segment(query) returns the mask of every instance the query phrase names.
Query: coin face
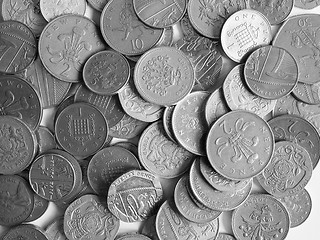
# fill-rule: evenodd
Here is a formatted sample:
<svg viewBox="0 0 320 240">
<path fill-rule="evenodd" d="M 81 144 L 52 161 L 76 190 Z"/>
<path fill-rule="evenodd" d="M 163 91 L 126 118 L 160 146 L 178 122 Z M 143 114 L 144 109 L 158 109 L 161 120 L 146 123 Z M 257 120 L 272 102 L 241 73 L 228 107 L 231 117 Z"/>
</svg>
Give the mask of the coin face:
<svg viewBox="0 0 320 240">
<path fill-rule="evenodd" d="M 262 119 L 255 114 L 245 111 L 240 110 L 227 113 L 218 119 L 211 128 L 208 134 L 206 145 L 208 159 L 215 170 L 223 176 L 230 179 L 239 180 L 246 179 L 258 175 L 269 163 L 273 154 L 274 146 L 274 137 L 270 126 Z"/>
<path fill-rule="evenodd" d="M 312 163 L 309 154 L 306 149 L 295 143 L 286 141 L 280 141 L 275 144 L 275 151 L 270 163 L 257 178 L 261 186 L 269 193 L 277 197 L 281 197 L 295 195 L 305 187 L 309 181 L 311 177 L 312 173 Z"/>
<path fill-rule="evenodd" d="M 146 100 L 155 104 L 167 106 L 175 104 L 189 94 L 193 87 L 194 83 L 194 72 L 192 64 L 182 51 L 172 47 L 159 47 L 150 50 L 143 55 L 136 64 L 134 74 L 134 82 L 137 89 L 141 96 Z"/>
<path fill-rule="evenodd" d="M 300 82 L 299 81 L 293 90 L 292 93 L 296 98 L 305 103 L 310 104 L 320 104 L 320 83 L 318 82 L 313 84 L 309 84 Z"/>
<path fill-rule="evenodd" d="M 93 21 L 85 17 L 79 15 L 65 14 L 67 15 L 59 16 L 46 25 L 39 39 L 38 50 L 41 61 L 50 74 L 63 81 L 70 82 L 79 82 L 81 79 L 81 72 L 85 62 L 91 55 L 99 51 L 103 50 L 105 46 L 98 30 L 98 29 Z"/>
<path fill-rule="evenodd" d="M 96 10 L 102 12 L 103 10 L 103 9 L 109 0 L 88 0 L 87 2 Z"/>
<path fill-rule="evenodd" d="M 199 36 L 199 32 L 198 34 L 197 32 L 192 25 L 190 21 L 190 19 L 187 12 L 186 12 L 181 20 L 180 19 L 181 30 L 184 36 Z"/>
<path fill-rule="evenodd" d="M 176 140 L 173 132 L 172 125 L 172 117 L 173 111 L 175 106 L 173 104 L 172 106 L 166 107 L 163 113 L 163 115 L 162 120 L 164 129 L 168 138 L 174 142 L 176 142 Z"/>
<path fill-rule="evenodd" d="M 294 2 L 294 6 L 302 9 L 312 9 L 318 7 L 320 3 L 318 1 L 314 0 L 305 1 L 303 0 L 297 0 L 295 1 Z"/>
<path fill-rule="evenodd" d="M 172 46 L 174 38 L 173 40 L 173 36 L 174 34 L 173 27 L 168 27 L 163 29 L 163 33 L 160 39 L 156 44 L 155 46 Z"/>
<path fill-rule="evenodd" d="M 33 195 L 34 199 L 34 204 L 33 209 L 30 214 L 28 218 L 24 221 L 29 222 L 30 222 L 35 220 L 39 218 L 44 214 L 48 207 L 49 203 L 49 201 L 40 197 L 40 196 L 34 193 Z"/>
<path fill-rule="evenodd" d="M 21 225 L 11 229 L 3 236 L 3 240 L 9 240 L 22 239 L 31 240 L 35 239 L 40 240 L 47 240 L 47 237 L 44 231 L 38 227 L 30 224 L 23 224 Z"/>
<path fill-rule="evenodd" d="M 234 234 L 236 238 L 240 240 L 259 239 L 264 239 L 270 237 L 270 228 L 272 232 L 273 239 L 277 240 L 281 240 L 285 239 L 288 233 L 290 224 L 290 220 L 289 215 L 285 207 L 277 200 L 273 197 L 269 195 L 263 194 L 254 194 L 249 197 L 245 203 L 233 212 L 232 217 L 232 229 Z M 261 226 L 267 227 L 262 229 Z"/>
<path fill-rule="evenodd" d="M 222 28 L 221 33 L 221 41 L 222 47 L 227 56 L 231 59 L 236 62 L 243 62 L 248 54 L 258 47 L 269 44 L 272 38 L 271 30 L 271 26 L 268 20 L 264 15 L 259 12 L 255 10 L 248 9 L 244 9 L 234 13 L 226 21 Z"/>
</svg>

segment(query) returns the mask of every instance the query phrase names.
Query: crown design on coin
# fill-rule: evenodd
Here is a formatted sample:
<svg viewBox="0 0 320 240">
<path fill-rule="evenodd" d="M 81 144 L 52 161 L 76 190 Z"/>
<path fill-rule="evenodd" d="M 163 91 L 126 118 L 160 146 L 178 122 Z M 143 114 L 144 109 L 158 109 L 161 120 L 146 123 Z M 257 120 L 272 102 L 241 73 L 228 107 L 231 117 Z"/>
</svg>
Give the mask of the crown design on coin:
<svg viewBox="0 0 320 240">
<path fill-rule="evenodd" d="M 29 109 L 30 106 L 28 102 L 27 101 L 26 97 L 21 97 L 17 99 L 16 99 L 14 94 L 9 90 L 5 91 L 5 93 L 6 98 L 4 102 L 0 103 L 0 116 L 3 115 L 11 115 L 16 117 L 20 119 L 22 119 L 22 115 L 21 111 Z"/>
</svg>

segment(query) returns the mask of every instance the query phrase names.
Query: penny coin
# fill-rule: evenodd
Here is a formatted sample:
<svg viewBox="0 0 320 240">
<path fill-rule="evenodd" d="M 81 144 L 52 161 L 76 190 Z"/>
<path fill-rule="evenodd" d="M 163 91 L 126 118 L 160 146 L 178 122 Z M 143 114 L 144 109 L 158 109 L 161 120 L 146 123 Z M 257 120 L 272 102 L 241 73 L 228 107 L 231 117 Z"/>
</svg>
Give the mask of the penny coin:
<svg viewBox="0 0 320 240">
<path fill-rule="evenodd" d="M 186 12 L 182 19 L 180 21 L 181 30 L 184 36 L 199 36 L 199 35 L 195 29 L 193 27 L 190 21 L 190 19 L 187 13 L 188 12 Z"/>
<path fill-rule="evenodd" d="M 128 150 L 135 155 L 135 156 L 138 160 L 138 146 L 131 142 L 125 141 L 121 141 L 116 143 L 112 146 L 116 146 L 124 148 Z"/>
<path fill-rule="evenodd" d="M 130 67 L 128 62 L 125 57 L 118 53 L 114 51 L 106 50 L 108 51 L 101 51 L 91 56 L 86 62 L 83 69 L 83 77 L 85 85 L 92 91 L 98 94 L 103 95 L 112 95 L 118 93 L 125 85 L 128 81 L 130 76 Z"/>
<path fill-rule="evenodd" d="M 33 195 L 34 199 L 34 204 L 33 209 L 30 214 L 28 218 L 24 221 L 29 222 L 30 222 L 35 220 L 39 218 L 44 214 L 48 207 L 49 201 L 40 197 L 38 194 L 34 193 Z"/>
<path fill-rule="evenodd" d="M 125 55 L 140 55 L 142 54 L 151 48 L 158 42 L 162 35 L 163 31 L 162 29 L 157 29 L 151 28 L 144 24 L 137 16 L 134 10 L 133 4 L 133 0 L 109 0 L 102 12 L 100 20 L 100 27 L 103 37 L 110 47 L 119 52 Z"/>
<path fill-rule="evenodd" d="M 178 176 L 184 173 L 190 166 L 194 157 L 194 155 L 172 141 L 166 136 L 162 121 L 158 121 L 148 126 L 144 131 L 141 136 L 138 144 L 139 158 L 142 164 L 147 170 L 156 175 L 162 178 L 173 178 Z"/>
<path fill-rule="evenodd" d="M 198 223 L 206 223 L 213 220 L 217 218 L 221 213 L 220 211 L 210 210 L 212 209 L 206 208 L 202 209 L 197 206 L 190 196 L 188 191 L 187 186 L 189 182 L 188 176 L 183 176 L 177 183 L 175 187 L 174 194 L 174 198 L 175 204 L 180 214 L 184 217 L 190 221 Z"/>
<path fill-rule="evenodd" d="M 273 132 L 276 141 L 290 141 L 298 144 L 307 150 L 311 158 L 313 169 L 316 167 L 319 161 L 320 155 L 318 148 L 318 144 L 320 141 L 320 137 L 318 132 L 314 126 L 308 121 L 298 116 L 288 115 L 282 115 L 269 120 L 268 122 Z"/>
<path fill-rule="evenodd" d="M 172 119 L 172 124 L 173 130 L 175 137 L 182 147 L 183 146 L 186 150 L 197 155 L 206 155 L 205 142 L 207 135 L 208 129 L 204 115 L 204 106 L 205 102 L 209 95 L 208 92 L 201 91 L 197 91 L 192 93 L 187 96 L 177 104 L 173 112 Z"/>
<path fill-rule="evenodd" d="M 298 66 L 295 60 L 291 54 L 284 49 L 276 47 L 270 46 L 263 46 L 251 53 L 246 61 L 244 69 L 244 78 L 248 86 L 253 93 L 263 98 L 270 99 L 277 99 L 290 93 L 296 85 L 298 80 Z"/>
<path fill-rule="evenodd" d="M 19 226 L 18 226 L 11 229 L 4 235 L 2 239 L 5 240 L 14 240 L 18 239 L 31 240 L 37 239 L 38 240 L 48 240 L 48 239 L 44 231 L 40 228 L 36 226 L 29 224 L 24 224 Z"/>
<path fill-rule="evenodd" d="M 218 218 L 215 219 L 206 223 L 195 223 L 188 220 L 183 217 L 178 211 L 175 206 L 173 202 L 167 200 L 163 203 L 158 212 L 156 218 L 156 228 L 159 239 L 162 240 L 168 239 L 173 240 L 185 240 L 195 238 L 206 240 L 215 239 L 218 233 L 219 227 L 219 223 Z"/>
<path fill-rule="evenodd" d="M 49 22 L 44 29 L 39 39 L 38 50 L 41 61 L 50 74 L 63 81 L 70 82 L 79 82 L 81 79 L 81 72 L 85 62 L 91 55 L 106 48 L 104 44 L 97 27 L 93 21 L 83 16 L 70 14 L 66 14 L 58 17 Z"/>
<path fill-rule="evenodd" d="M 80 239 L 82 240 L 87 239 L 103 240 L 106 239 L 113 239 L 117 233 L 120 223 L 118 219 L 108 210 L 106 205 L 104 201 L 95 195 L 84 195 L 73 202 L 69 205 L 64 214 L 64 231 L 67 238 L 71 240 Z"/>
<path fill-rule="evenodd" d="M 153 215 L 145 221 L 141 230 L 141 233 L 146 236 L 152 239 L 153 240 L 159 240 L 159 238 L 156 231 L 156 227 L 155 223 L 156 219 L 156 215 Z"/>
<path fill-rule="evenodd" d="M 49 22 L 55 18 L 64 14 L 83 15 L 84 15 L 86 8 L 86 1 L 84 0 L 79 0 L 75 1 L 71 0 L 63 0 L 65 1 L 57 0 L 40 0 L 40 9 L 42 14 L 45 19 Z"/>
<path fill-rule="evenodd" d="M 101 196 L 106 196 L 108 192 L 109 187 L 111 183 L 123 174 L 131 170 L 142 170 L 138 159 L 128 150 L 121 147 L 116 146 L 112 146 L 103 149 L 96 153 L 91 159 L 88 166 L 87 173 L 89 183 L 92 188 L 95 192 Z"/>
<path fill-rule="evenodd" d="M 66 236 L 65 237 L 64 228 L 64 224 L 63 217 L 59 217 L 56 219 L 51 223 L 49 225 L 46 229 L 45 232 L 48 238 L 48 239 L 59 240 L 68 240 Z"/>
<path fill-rule="evenodd" d="M 217 240 L 236 240 L 234 236 L 224 233 L 219 233 L 216 239 Z"/>
<path fill-rule="evenodd" d="M 223 84 L 223 90 L 224 96 L 228 105 L 231 110 L 245 110 L 256 114 L 263 118 L 273 110 L 276 104 L 276 100 L 266 99 L 252 93 L 247 87 L 245 83 L 244 77 L 243 75 L 244 65 L 237 65 L 230 71 L 225 80 Z"/>
<path fill-rule="evenodd" d="M 308 84 L 300 82 L 299 81 L 293 90 L 292 93 L 298 100 L 308 104 L 320 104 L 320 84 L 319 82 L 312 84 Z"/>
<path fill-rule="evenodd" d="M 19 176 L 15 175 L 0 175 L 0 196 L 1 200 L 0 207 L 0 224 L 4 226 L 12 226 L 17 225 L 21 223 L 26 220 L 32 211 L 34 203 L 33 193 L 28 184 L 26 180 Z"/>
<path fill-rule="evenodd" d="M 192 165 L 190 171 L 189 179 L 190 185 L 190 189 L 193 194 L 198 201 L 208 208 L 219 211 L 229 211 L 235 209 L 245 202 L 251 192 L 252 186 L 252 179 L 242 190 L 226 191 L 219 191 L 213 188 L 206 180 L 203 176 L 200 170 L 200 158 L 197 158 Z"/>
<path fill-rule="evenodd" d="M 96 10 L 102 12 L 103 10 L 103 9 L 109 0 L 88 0 L 87 2 Z"/>
<path fill-rule="evenodd" d="M 2 11 L 1 13 L 4 20 L 13 20 L 21 22 L 30 28 L 34 35 L 38 37 L 41 33 L 47 22 L 44 18 L 40 10 L 40 0 L 29 1 L 17 0 L 5 0 L 3 1 L 2 2 Z"/>
<path fill-rule="evenodd" d="M 135 67 L 134 78 L 134 82 L 137 89 L 140 94 L 145 100 L 156 104 L 165 106 L 174 105 L 190 93 L 194 84 L 194 72 L 193 67 L 190 61 L 181 50 L 179 50 L 173 47 L 157 47 L 146 52 L 138 61 Z"/>
<path fill-rule="evenodd" d="M 163 126 L 167 136 L 171 141 L 176 142 L 176 140 L 173 132 L 172 125 L 172 117 L 173 111 L 175 106 L 173 104 L 172 106 L 166 107 L 163 113 L 162 122 L 163 122 Z"/>
<path fill-rule="evenodd" d="M 36 56 L 36 40 L 34 35 L 30 29 L 26 25 L 22 23 L 17 21 L 10 20 L 8 21 L 0 22 L 0 43 L 1 47 L 0 60 L 0 73 L 13 74 L 20 72 L 28 67 L 34 60 Z"/>
<path fill-rule="evenodd" d="M 43 126 L 39 126 L 39 127 L 35 132 L 38 144 L 38 155 L 40 155 L 52 149 L 57 148 L 57 144 L 56 144 L 54 135 L 51 132 L 48 128 Z"/>
<path fill-rule="evenodd" d="M 176 42 L 174 46 L 178 49 L 185 53 L 193 65 L 195 72 L 195 83 L 192 91 L 206 90 L 210 90 L 217 83 L 222 67 L 222 58 L 220 53 L 217 48 L 217 43 L 207 38 L 198 36 L 186 36 Z"/>
<path fill-rule="evenodd" d="M 232 230 L 236 238 L 240 240 L 259 239 L 266 239 L 272 237 L 272 239 L 277 240 L 281 240 L 285 239 L 288 233 L 290 224 L 290 220 L 289 215 L 285 207 L 277 200 L 273 197 L 269 195 L 263 194 L 254 194 L 249 197 L 245 203 L 233 212 L 232 217 Z"/>
<path fill-rule="evenodd" d="M 168 27 L 163 29 L 164 30 L 162 35 L 159 41 L 156 43 L 155 47 L 162 46 L 172 46 L 173 42 L 174 38 L 173 40 L 174 34 L 173 27 Z"/>
<path fill-rule="evenodd" d="M 70 105 L 61 112 L 58 116 L 55 125 L 55 130 L 57 143 L 65 150 L 71 154 L 75 156 L 82 157 L 87 157 L 97 152 L 104 144 L 108 135 L 108 125 L 104 116 L 99 110 L 92 105 L 87 103 L 75 103 Z"/>
<path fill-rule="evenodd" d="M 257 176 L 257 180 L 258 180 L 260 184 L 267 192 L 276 197 L 281 197 L 294 195 L 303 190 L 309 181 L 312 175 L 312 164 L 310 156 L 306 149 L 296 143 L 287 141 L 280 141 L 275 144 L 274 154 L 269 165 L 264 169 L 262 173 Z"/>
<path fill-rule="evenodd" d="M 215 2 L 216 1 L 200 0 L 190 0 L 188 4 L 188 8 L 187 10 L 190 21 L 193 27 L 199 32 L 206 37 L 211 38 L 218 38 L 223 35 L 220 33 L 222 27 L 227 19 L 234 13 L 242 9 L 246 9 L 246 1 L 242 0 L 233 1 L 231 0 Z"/>
<path fill-rule="evenodd" d="M 288 210 L 290 217 L 291 224 L 290 225 L 291 228 L 296 227 L 302 224 L 308 217 L 311 211 L 312 205 L 311 197 L 310 196 L 306 189 L 303 189 L 303 190 L 292 196 L 286 196 L 278 199 L 286 208 Z"/>
<path fill-rule="evenodd" d="M 142 234 L 136 233 L 126 233 L 116 238 L 116 240 L 151 240 L 150 238 Z"/>
<path fill-rule="evenodd" d="M 26 126 L 23 122 L 16 118 L 11 116 L 1 116 L 0 119 L 0 174 L 13 174 L 18 173 L 22 171 L 27 168 L 32 161 L 35 155 L 37 148 L 37 144 L 35 137 L 30 128 Z"/>
<path fill-rule="evenodd" d="M 134 9 L 138 17 L 146 24 L 152 27 L 157 28 L 165 28 L 173 25 L 179 21 L 183 16 L 186 11 L 187 0 L 172 0 L 168 1 L 164 0 L 159 0 L 161 1 L 155 0 L 148 1 L 142 0 L 133 0 Z"/>
<path fill-rule="evenodd" d="M 255 10 L 246 9 L 233 13 L 226 21 L 222 28 L 221 33 L 221 41 L 222 47 L 227 56 L 231 59 L 236 62 L 244 62 L 248 54 L 259 47 L 264 45 L 268 45 L 272 39 L 271 26 L 267 18 L 261 13 Z"/>
<path fill-rule="evenodd" d="M 148 218 L 153 215 L 156 210 L 159 203 L 162 199 L 163 191 L 159 179 L 154 175 L 146 171 L 142 170 L 133 170 L 124 174 L 115 180 L 111 185 L 108 192 L 107 202 L 109 210 L 119 219 L 125 222 L 135 222 L 144 220 Z"/>
<path fill-rule="evenodd" d="M 274 137 L 270 126 L 261 118 L 255 114 L 241 110 L 237 110 L 228 113 L 219 118 L 212 126 L 208 134 L 206 145 L 208 158 L 213 168 L 220 174 L 228 179 L 241 180 L 253 177 L 259 174 L 269 163 L 273 154 L 274 146 Z"/>
<path fill-rule="evenodd" d="M 318 5 L 319 7 L 320 2 L 316 0 L 307 0 L 309 1 L 301 0 L 295 0 L 294 2 L 294 6 L 302 9 L 312 9 L 317 7 Z"/>
</svg>

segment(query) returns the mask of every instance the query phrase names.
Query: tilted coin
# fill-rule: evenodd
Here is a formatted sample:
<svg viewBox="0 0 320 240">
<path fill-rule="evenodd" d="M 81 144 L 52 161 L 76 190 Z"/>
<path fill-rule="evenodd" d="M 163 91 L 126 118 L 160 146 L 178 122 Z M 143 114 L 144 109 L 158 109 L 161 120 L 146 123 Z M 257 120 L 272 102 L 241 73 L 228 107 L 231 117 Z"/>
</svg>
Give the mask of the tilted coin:
<svg viewBox="0 0 320 240">
<path fill-rule="evenodd" d="M 264 15 L 259 12 L 255 10 L 249 9 L 245 9 L 234 13 L 228 18 L 222 28 L 221 33 L 221 40 L 222 47 L 227 56 L 231 59 L 236 62 L 244 62 L 248 54 L 259 47 L 264 45 L 268 45 L 272 39 L 271 26 L 268 20 Z"/>
<path fill-rule="evenodd" d="M 164 129 L 168 138 L 174 142 L 176 142 L 176 140 L 173 132 L 172 125 L 172 117 L 173 111 L 175 106 L 173 104 L 172 106 L 166 107 L 163 113 L 163 115 L 162 120 Z"/>
<path fill-rule="evenodd" d="M 26 222 L 30 222 L 35 220 L 39 218 L 44 214 L 48 207 L 49 203 L 49 201 L 45 199 L 40 197 L 38 194 L 34 193 L 33 195 L 34 199 L 34 203 L 33 208 L 29 216 L 25 221 Z"/>
<path fill-rule="evenodd" d="M 32 211 L 34 203 L 33 193 L 28 184 L 26 180 L 19 176 L 15 175 L 0 175 L 0 200 L 1 198 L 0 205 L 0 224 L 4 226 L 12 226 L 17 225 L 21 223 L 26 220 Z"/>
<path fill-rule="evenodd" d="M 219 233 L 216 239 L 217 240 L 236 240 L 234 237 L 234 236 L 227 234 L 223 233 Z"/>
<path fill-rule="evenodd" d="M 194 157 L 195 156 L 180 146 L 176 143 L 170 140 L 165 134 L 162 121 L 157 121 L 146 128 L 142 134 L 139 141 L 138 145 L 139 157 L 142 164 L 147 170 L 156 175 L 163 178 L 173 178 L 178 176 L 184 173 L 190 166 Z"/>
<path fill-rule="evenodd" d="M 146 236 L 147 236 L 153 240 L 159 240 L 159 238 L 156 231 L 156 227 L 155 223 L 156 219 L 156 215 L 153 215 L 145 221 L 141 230 L 141 233 Z"/>
<path fill-rule="evenodd" d="M 254 194 L 249 197 L 245 203 L 233 212 L 232 217 L 232 229 L 234 234 L 236 238 L 240 240 L 259 239 L 266 239 L 272 237 L 272 239 L 277 240 L 284 240 L 288 233 L 290 224 L 290 220 L 289 215 L 285 207 L 277 200 L 273 197 L 269 195 L 263 194 Z"/>
<path fill-rule="evenodd" d="M 57 218 L 47 226 L 45 232 L 47 236 L 49 239 L 58 240 L 68 240 L 66 236 L 65 237 L 64 228 L 64 224 L 63 217 L 59 217 Z"/>
<path fill-rule="evenodd" d="M 166 29 L 165 27 L 162 35 L 158 42 L 156 43 L 155 47 L 162 46 L 172 46 L 174 39 L 174 32 L 173 27 L 167 27 Z"/>
<path fill-rule="evenodd" d="M 300 82 L 298 82 L 294 89 L 293 88 L 292 94 L 299 100 L 308 104 L 320 104 L 320 83 L 318 82 L 313 84 L 309 84 Z"/>
<path fill-rule="evenodd" d="M 320 5 L 319 1 L 315 0 L 307 0 L 309 1 L 301 0 L 295 0 L 294 2 L 294 6 L 302 9 L 311 9 L 315 8 Z"/>
<path fill-rule="evenodd" d="M 67 107 L 75 102 L 75 95 L 71 95 L 67 97 L 57 106 L 55 115 L 54 119 L 54 123 L 56 122 L 57 116 L 59 116 L 60 113 Z"/>
<path fill-rule="evenodd" d="M 112 146 L 118 146 L 124 148 L 128 150 L 132 153 L 138 158 L 138 146 L 135 144 L 131 142 L 127 141 L 119 141 L 121 142 L 117 142 Z"/>
<path fill-rule="evenodd" d="M 40 155 L 51 149 L 57 148 L 57 144 L 56 144 L 54 135 L 51 132 L 48 128 L 41 126 L 39 126 L 39 127 L 35 132 L 38 144 L 38 155 Z"/>
<path fill-rule="evenodd" d="M 98 11 L 102 12 L 103 10 L 103 9 L 109 0 L 88 0 L 87 2 L 95 9 Z"/>
<path fill-rule="evenodd" d="M 309 181 L 312 175 L 312 164 L 310 156 L 306 149 L 297 144 L 297 143 L 285 141 L 280 141 L 275 144 L 274 154 L 269 165 L 263 170 L 263 172 L 256 177 L 262 187 L 269 193 L 274 196 L 279 197 L 289 196 L 294 195 L 303 190 Z"/>
<path fill-rule="evenodd" d="M 193 87 L 194 83 L 194 72 L 193 67 L 190 61 L 181 50 L 179 50 L 173 47 L 159 47 L 150 50 L 143 55 L 136 64 L 134 74 L 134 82 L 137 89 L 141 96 L 148 101 L 160 105 L 167 106 L 175 104 L 189 94 Z"/>
<path fill-rule="evenodd" d="M 251 53 L 246 61 L 244 69 L 244 78 L 248 86 L 253 93 L 263 98 L 270 99 L 277 99 L 288 94 L 292 92 L 297 83 L 298 79 L 298 65 L 296 61 L 291 54 L 284 49 L 272 46 L 265 46 L 258 49 Z"/>
<path fill-rule="evenodd" d="M 193 27 L 190 21 L 190 19 L 187 12 L 186 12 L 182 19 L 180 21 L 181 30 L 184 36 L 199 36 L 199 34 Z"/>
<path fill-rule="evenodd" d="M 223 176 L 230 179 L 239 180 L 250 178 L 259 174 L 269 163 L 273 154 L 274 146 L 274 137 L 270 126 L 261 118 L 255 114 L 241 110 L 237 110 L 228 113 L 219 118 L 212 126 L 208 134 L 206 145 L 208 159 L 215 170 Z"/>
<path fill-rule="evenodd" d="M 116 240 L 151 240 L 150 238 L 142 234 L 136 233 L 126 233 L 122 235 L 121 235 L 116 238 Z"/>
<path fill-rule="evenodd" d="M 156 210 L 159 203 L 162 199 L 163 191 L 159 179 L 154 175 L 146 171 L 142 170 L 133 170 L 124 174 L 115 180 L 111 185 L 108 192 L 107 202 L 109 210 L 119 219 L 125 222 L 133 222 L 140 221 L 144 220 L 153 215 Z"/>
<path fill-rule="evenodd" d="M 68 239 L 73 240 L 78 239 L 76 240 L 94 239 L 96 240 L 113 239 L 117 233 L 120 224 L 118 219 L 108 210 L 106 205 L 104 201 L 95 195 L 84 195 L 76 200 L 68 206 L 64 214 L 64 231 Z"/>
<path fill-rule="evenodd" d="M 2 239 L 5 240 L 13 240 L 17 239 L 32 240 L 36 239 L 39 240 L 48 240 L 48 239 L 44 231 L 39 227 L 29 224 L 25 224 L 18 226 L 11 229 L 4 235 Z"/>
<path fill-rule="evenodd" d="M 63 81 L 70 82 L 80 82 L 81 78 L 81 71 L 86 60 L 93 54 L 104 49 L 105 47 L 97 27 L 93 21 L 85 17 L 78 15 L 67 14 L 58 17 L 49 22 L 44 29 L 39 39 L 38 50 L 41 61 L 50 74 Z"/>
</svg>

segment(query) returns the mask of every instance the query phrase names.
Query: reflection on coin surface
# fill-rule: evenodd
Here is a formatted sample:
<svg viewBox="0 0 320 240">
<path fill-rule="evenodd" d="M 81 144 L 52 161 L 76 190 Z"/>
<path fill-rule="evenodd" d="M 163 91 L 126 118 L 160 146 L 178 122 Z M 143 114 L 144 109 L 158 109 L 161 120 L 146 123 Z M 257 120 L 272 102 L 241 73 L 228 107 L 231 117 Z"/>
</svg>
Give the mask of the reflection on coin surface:
<svg viewBox="0 0 320 240">
<path fill-rule="evenodd" d="M 45 233 L 40 227 L 29 224 L 22 224 L 22 225 L 15 227 L 11 229 L 4 235 L 2 239 L 5 240 L 14 240 L 18 239 L 31 240 L 37 239 L 38 240 L 48 240 L 48 239 Z"/>
</svg>

